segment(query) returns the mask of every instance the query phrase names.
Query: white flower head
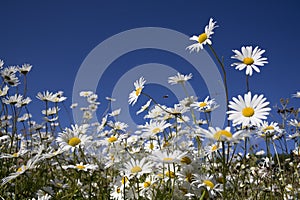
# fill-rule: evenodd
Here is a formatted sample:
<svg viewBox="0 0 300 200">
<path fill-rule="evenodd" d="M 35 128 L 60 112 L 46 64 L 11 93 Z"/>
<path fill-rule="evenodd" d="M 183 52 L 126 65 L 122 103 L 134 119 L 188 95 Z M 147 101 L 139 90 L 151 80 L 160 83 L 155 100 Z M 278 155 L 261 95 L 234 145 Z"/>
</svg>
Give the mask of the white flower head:
<svg viewBox="0 0 300 200">
<path fill-rule="evenodd" d="M 291 96 L 295 98 L 300 98 L 300 91 L 297 91 L 296 93 Z"/>
<path fill-rule="evenodd" d="M 141 93 L 143 88 L 144 88 L 144 85 L 146 81 L 144 78 L 145 77 L 140 77 L 140 79 L 135 81 L 134 84 L 135 90 L 130 93 L 129 96 L 129 101 L 128 99 L 129 104 L 130 104 L 134 105 L 137 101 L 137 100 Z"/>
<path fill-rule="evenodd" d="M 241 95 L 238 95 L 238 98 L 234 97 L 233 97 L 232 101 L 229 102 L 229 106 L 232 110 L 228 111 L 227 114 L 229 114 L 228 119 L 233 121 L 233 125 L 237 125 L 241 124 L 243 126 L 259 126 L 266 117 L 271 109 L 272 108 L 266 107 L 270 104 L 266 100 L 263 95 L 257 95 L 252 96 L 251 92 L 248 92 L 248 93 L 244 95 L 244 99 Z"/>
<path fill-rule="evenodd" d="M 5 96 L 8 92 L 9 88 L 6 84 L 1 91 L 0 89 L 0 97 L 3 96 Z"/>
<path fill-rule="evenodd" d="M 56 140 L 59 144 L 60 147 L 65 151 L 69 150 L 73 151 L 80 146 L 82 147 L 87 145 L 91 142 L 92 138 L 92 137 L 85 134 L 87 130 L 87 126 L 83 125 L 82 126 L 74 125 L 75 126 L 71 125 L 72 129 L 68 128 L 65 129 L 65 131 L 61 132 L 56 139 Z"/>
<path fill-rule="evenodd" d="M 148 163 L 145 157 L 141 160 L 136 160 L 132 158 L 130 158 L 132 159 L 124 164 L 124 168 L 120 170 L 124 171 L 125 175 L 126 176 L 130 177 L 131 176 L 136 176 L 138 177 L 144 174 L 147 174 L 152 172 L 153 163 L 149 162 Z"/>
<path fill-rule="evenodd" d="M 118 116 L 120 114 L 121 110 L 121 108 L 114 110 L 109 114 L 109 116 L 114 117 Z"/>
<path fill-rule="evenodd" d="M 209 101 L 209 96 L 207 96 L 203 101 L 195 102 L 190 105 L 201 112 L 210 112 L 214 110 L 220 106 L 218 105 L 217 105 L 214 99 L 210 99 Z"/>
<path fill-rule="evenodd" d="M 91 91 L 82 91 L 78 94 L 82 97 L 88 97 L 94 93 Z"/>
<path fill-rule="evenodd" d="M 31 70 L 32 66 L 33 65 L 28 64 L 24 64 L 20 67 L 18 67 L 18 71 L 23 74 L 25 75 Z"/>
<path fill-rule="evenodd" d="M 136 112 L 137 115 L 143 112 L 147 109 L 148 109 L 152 101 L 151 99 L 147 101 L 146 104 L 145 104 L 141 107 L 139 111 Z"/>
<path fill-rule="evenodd" d="M 172 85 L 177 84 L 184 84 L 184 83 L 192 78 L 192 74 L 190 73 L 189 75 L 185 75 L 178 73 L 176 74 L 178 75 L 173 76 L 168 78 L 168 83 Z"/>
<path fill-rule="evenodd" d="M 236 62 L 230 65 L 232 66 L 236 66 L 235 69 L 242 70 L 246 68 L 246 75 L 252 76 L 253 72 L 253 70 L 259 73 L 260 71 L 261 70 L 257 67 L 261 67 L 268 63 L 267 58 L 261 56 L 266 51 L 258 48 L 260 47 L 256 46 L 253 50 L 253 47 L 252 46 L 248 46 L 244 47 L 244 45 L 241 49 L 241 52 L 237 50 L 233 50 L 233 52 L 236 54 L 230 58 L 239 60 L 241 62 Z"/>
<path fill-rule="evenodd" d="M 143 134 L 144 137 L 150 137 L 163 132 L 165 129 L 171 126 L 171 124 L 166 122 L 167 121 L 158 121 L 151 119 L 149 124 L 147 121 L 146 123 L 143 127 L 143 130 L 141 131 L 145 132 Z"/>
<path fill-rule="evenodd" d="M 0 69 L 2 69 L 4 64 L 4 61 L 0 59 Z"/>
<path fill-rule="evenodd" d="M 204 137 L 211 140 L 216 142 L 223 141 L 233 142 L 237 142 L 243 139 L 246 135 L 246 133 L 242 130 L 238 131 L 233 134 L 230 127 L 226 127 L 225 129 L 222 129 L 218 127 L 209 127 L 208 130 L 201 128 L 198 129 L 198 132 Z"/>
<path fill-rule="evenodd" d="M 205 31 L 201 34 L 197 36 L 195 35 L 190 38 L 190 40 L 196 41 L 197 43 L 191 45 L 186 48 L 186 49 L 190 50 L 190 52 L 196 51 L 199 52 L 202 48 L 203 50 L 203 46 L 207 44 L 211 45 L 212 44 L 211 37 L 214 33 L 213 30 L 217 27 L 216 23 L 217 22 L 212 20 L 214 19 L 210 18 L 209 23 L 205 28 Z"/>
</svg>

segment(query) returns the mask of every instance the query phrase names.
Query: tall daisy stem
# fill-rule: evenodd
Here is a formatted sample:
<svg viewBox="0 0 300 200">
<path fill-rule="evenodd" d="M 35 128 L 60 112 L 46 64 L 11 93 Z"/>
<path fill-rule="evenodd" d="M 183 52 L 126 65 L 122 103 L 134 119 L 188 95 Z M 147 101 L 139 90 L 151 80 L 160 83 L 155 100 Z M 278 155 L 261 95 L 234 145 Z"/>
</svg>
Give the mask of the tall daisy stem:
<svg viewBox="0 0 300 200">
<path fill-rule="evenodd" d="M 227 170 L 226 161 L 226 152 L 225 141 L 222 141 L 222 163 L 223 167 L 222 171 L 223 181 L 223 199 L 227 199 L 226 183 Z"/>
<path fill-rule="evenodd" d="M 246 82 L 247 94 L 250 90 L 249 83 L 249 75 L 246 75 Z"/>
<path fill-rule="evenodd" d="M 213 54 L 217 60 L 217 61 L 221 67 L 223 75 L 223 83 L 225 88 L 226 102 L 227 111 L 229 110 L 228 103 L 228 90 L 227 81 L 226 72 L 223 61 L 221 61 L 214 49 L 211 45 L 208 45 Z M 230 123 L 228 119 L 227 122 L 228 126 L 230 126 Z"/>
</svg>

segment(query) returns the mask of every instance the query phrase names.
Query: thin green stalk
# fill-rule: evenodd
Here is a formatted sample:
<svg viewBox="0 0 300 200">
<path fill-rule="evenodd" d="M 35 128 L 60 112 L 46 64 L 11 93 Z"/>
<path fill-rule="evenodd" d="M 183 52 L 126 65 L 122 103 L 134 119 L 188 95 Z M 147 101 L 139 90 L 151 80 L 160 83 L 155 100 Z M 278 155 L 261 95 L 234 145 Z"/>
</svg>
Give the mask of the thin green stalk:
<svg viewBox="0 0 300 200">
<path fill-rule="evenodd" d="M 226 161 L 226 154 L 225 143 L 226 142 L 222 141 L 222 164 L 223 168 L 222 168 L 223 184 L 223 199 L 226 199 L 227 198 L 226 183 L 227 170 Z"/>
<path fill-rule="evenodd" d="M 246 88 L 247 94 L 250 90 L 249 85 L 249 75 L 246 75 Z"/>
<path fill-rule="evenodd" d="M 227 81 L 226 72 L 225 68 L 223 63 L 219 58 L 213 47 L 210 45 L 208 45 L 213 54 L 217 60 L 217 61 L 221 67 L 223 74 L 223 83 L 225 88 L 226 102 L 227 111 L 229 111 L 228 102 L 229 102 L 228 91 Z M 230 123 L 228 119 L 227 122 L 228 126 L 230 126 Z"/>
</svg>

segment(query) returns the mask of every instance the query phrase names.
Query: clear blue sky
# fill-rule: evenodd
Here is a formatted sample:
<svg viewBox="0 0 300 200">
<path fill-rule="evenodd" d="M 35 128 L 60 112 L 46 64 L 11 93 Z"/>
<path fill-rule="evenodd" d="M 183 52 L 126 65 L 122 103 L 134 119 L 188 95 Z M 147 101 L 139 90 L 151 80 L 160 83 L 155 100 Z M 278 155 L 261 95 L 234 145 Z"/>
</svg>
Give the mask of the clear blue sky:
<svg viewBox="0 0 300 200">
<path fill-rule="evenodd" d="M 76 74 L 83 61 L 90 51 L 103 41 L 116 34 L 130 29 L 142 27 L 162 27 L 172 29 L 188 35 L 198 34 L 202 32 L 210 17 L 212 17 L 217 21 L 219 26 L 213 36 L 213 44 L 219 55 L 224 56 L 224 61 L 227 68 L 230 97 L 245 92 L 244 72 L 239 72 L 228 66 L 234 61 L 229 57 L 233 55 L 232 49 L 239 49 L 244 45 L 257 45 L 266 50 L 265 56 L 268 57 L 269 64 L 262 68 L 260 74 L 254 74 L 250 81 L 250 89 L 256 93 L 263 93 L 274 105 L 279 102 L 279 97 L 288 97 L 300 90 L 299 71 L 300 18 L 299 5 L 297 0 L 273 1 L 262 0 L 246 1 L 235 0 L 221 1 L 185 1 L 179 0 L 165 1 L 58 1 L 14 1 L 1 1 L 0 24 L 0 59 L 4 60 L 7 65 L 20 65 L 27 62 L 34 66 L 29 76 L 29 94 L 33 97 L 40 91 L 48 90 L 52 91 L 63 90 L 69 99 L 67 105 L 71 104 L 72 91 Z M 130 56 L 130 62 L 142 64 L 153 61 L 142 56 L 138 52 L 137 56 Z M 159 51 L 152 54 L 158 57 L 155 61 L 168 64 L 168 60 L 164 60 L 163 56 L 159 57 Z M 109 91 L 102 91 L 100 86 L 99 91 L 103 97 L 108 96 Z M 299 107 L 299 98 L 291 102 Z M 152 37 L 148 35 L 144 37 Z"/>
</svg>

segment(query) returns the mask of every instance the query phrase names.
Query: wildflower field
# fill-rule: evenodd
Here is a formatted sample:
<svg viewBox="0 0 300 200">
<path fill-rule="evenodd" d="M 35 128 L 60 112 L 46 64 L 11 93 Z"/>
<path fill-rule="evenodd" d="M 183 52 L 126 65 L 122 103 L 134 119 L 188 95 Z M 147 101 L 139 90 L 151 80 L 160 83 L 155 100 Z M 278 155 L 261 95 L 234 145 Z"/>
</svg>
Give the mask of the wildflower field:
<svg viewBox="0 0 300 200">
<path fill-rule="evenodd" d="M 227 106 L 225 127 L 215 127 L 211 119 L 211 113 L 219 108 L 219 103 L 209 96 L 204 99 L 189 95 L 185 87 L 187 82 L 193 78 L 192 74 L 175 74 L 171 77 L 166 77 L 170 85 L 181 87 L 186 96 L 173 106 L 162 105 L 147 92 L 147 80 L 143 77 L 133 81 L 133 90 L 128 92 L 128 104 L 133 107 L 142 97 L 148 100 L 135 115 L 144 117 L 144 123 L 137 126 L 133 132 L 128 130 L 127 121 L 119 121 L 118 116 L 122 109 L 110 110 L 110 103 L 119 99 L 107 98 L 107 102 L 98 102 L 98 95 L 91 91 L 81 91 L 80 96 L 87 101 L 88 106 L 80 108 L 83 120 L 62 128 L 60 113 L 66 99 L 62 91 L 53 92 L 44 91 L 31 98 L 27 94 L 27 77 L 32 67 L 29 63 L 18 66 L 6 66 L 3 60 L 0 60 L 2 82 L 0 90 L 1 105 L 0 136 L 0 199 L 38 199 L 42 200 L 55 199 L 140 199 L 147 200 L 158 199 L 193 199 L 197 200 L 216 199 L 300 199 L 300 132 L 299 107 L 289 107 L 290 101 L 299 102 L 300 92 L 293 94 L 291 99 L 280 99 L 276 109 L 281 121 L 272 121 L 269 117 L 275 103 L 270 103 L 264 94 L 252 93 L 249 81 L 252 75 L 261 71 L 263 66 L 268 64 L 268 59 L 262 55 L 266 52 L 259 47 L 244 46 L 239 50 L 233 50 L 232 65 L 226 66 L 213 48 L 212 39 L 217 23 L 211 18 L 201 34 L 190 37 L 194 44 L 182 48 L 195 54 L 206 48 L 213 54 L 222 74 Z M 227 96 L 231 86 L 227 84 L 226 71 L 229 66 L 244 72 L 246 93 L 231 97 Z M 43 104 L 42 119 L 34 119 L 29 111 L 32 101 Z M 97 108 L 108 104 L 108 109 L 103 113 L 98 113 Z M 90 122 L 95 114 L 103 117 L 99 122 Z M 76 107 L 75 103 L 70 106 L 70 110 Z M 263 144 L 258 144 L 257 140 L 264 141 Z"/>
</svg>

